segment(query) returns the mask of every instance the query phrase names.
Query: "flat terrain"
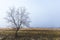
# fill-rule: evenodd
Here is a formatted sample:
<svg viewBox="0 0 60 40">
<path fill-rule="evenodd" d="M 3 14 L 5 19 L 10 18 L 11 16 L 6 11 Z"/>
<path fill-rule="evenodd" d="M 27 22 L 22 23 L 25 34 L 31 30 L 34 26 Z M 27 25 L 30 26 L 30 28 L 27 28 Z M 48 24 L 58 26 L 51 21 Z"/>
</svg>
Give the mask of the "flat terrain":
<svg viewBox="0 0 60 40">
<path fill-rule="evenodd" d="M 22 36 L 22 38 L 24 40 L 23 37 L 24 39 L 26 36 L 26 40 L 27 40 L 27 37 L 29 37 L 29 39 L 34 38 L 41 38 L 39 37 L 46 38 L 60 38 L 60 29 L 58 28 L 23 28 L 18 31 L 18 35 L 21 39 Z M 12 38 L 15 34 L 15 29 L 5 28 L 4 29 L 0 29 L 0 36 L 3 37 L 8 35 L 10 37 L 11 36 Z"/>
</svg>

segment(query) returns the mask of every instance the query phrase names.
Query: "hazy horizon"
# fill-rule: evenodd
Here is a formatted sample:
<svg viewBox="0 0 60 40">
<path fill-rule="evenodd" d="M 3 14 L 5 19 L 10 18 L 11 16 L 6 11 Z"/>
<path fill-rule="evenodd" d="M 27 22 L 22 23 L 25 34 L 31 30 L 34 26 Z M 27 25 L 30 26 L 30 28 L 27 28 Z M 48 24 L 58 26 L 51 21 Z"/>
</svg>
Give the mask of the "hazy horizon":
<svg viewBox="0 0 60 40">
<path fill-rule="evenodd" d="M 26 7 L 27 11 L 31 13 L 30 15 L 29 15 L 32 22 L 30 24 L 31 27 L 35 27 L 48 28 L 59 28 L 60 26 L 60 0 L 0 0 L 0 27 L 3 28 L 1 27 L 6 27 L 8 24 L 4 18 L 5 18 L 7 14 L 5 13 L 10 9 L 8 8 L 16 7 L 14 8 L 22 7 Z"/>
</svg>

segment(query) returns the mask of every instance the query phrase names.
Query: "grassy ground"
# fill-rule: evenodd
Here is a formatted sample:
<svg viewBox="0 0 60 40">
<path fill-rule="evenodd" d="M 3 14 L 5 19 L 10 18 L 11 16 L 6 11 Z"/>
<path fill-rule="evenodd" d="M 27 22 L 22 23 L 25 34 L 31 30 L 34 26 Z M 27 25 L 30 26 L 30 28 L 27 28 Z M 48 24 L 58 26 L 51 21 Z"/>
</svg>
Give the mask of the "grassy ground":
<svg viewBox="0 0 60 40">
<path fill-rule="evenodd" d="M 24 39 L 28 40 L 31 40 L 31 38 L 59 38 L 60 36 L 60 30 L 37 30 L 33 29 L 35 30 L 19 30 L 18 33 L 18 40 L 26 40 Z M 15 40 L 14 35 L 15 35 L 15 31 L 13 30 L 0 30 L 0 38 L 1 36 L 3 40 L 6 40 L 4 39 L 9 40 Z"/>
</svg>

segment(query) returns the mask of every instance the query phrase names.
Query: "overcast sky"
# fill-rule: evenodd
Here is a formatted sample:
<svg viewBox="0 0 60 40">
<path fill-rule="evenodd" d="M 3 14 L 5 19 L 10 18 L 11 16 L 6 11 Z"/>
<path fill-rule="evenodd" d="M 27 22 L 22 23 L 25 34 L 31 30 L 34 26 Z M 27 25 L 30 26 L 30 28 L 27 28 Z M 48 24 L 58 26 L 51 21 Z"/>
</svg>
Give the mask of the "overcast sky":
<svg viewBox="0 0 60 40">
<path fill-rule="evenodd" d="M 6 27 L 7 25 L 6 20 L 3 18 L 6 17 L 6 12 L 10 9 L 8 8 L 15 7 L 15 8 L 22 7 L 26 7 L 28 12 L 32 13 L 30 15 L 31 22 L 32 21 L 30 26 L 33 27 L 60 27 L 60 0 L 0 0 L 0 27 Z"/>
</svg>

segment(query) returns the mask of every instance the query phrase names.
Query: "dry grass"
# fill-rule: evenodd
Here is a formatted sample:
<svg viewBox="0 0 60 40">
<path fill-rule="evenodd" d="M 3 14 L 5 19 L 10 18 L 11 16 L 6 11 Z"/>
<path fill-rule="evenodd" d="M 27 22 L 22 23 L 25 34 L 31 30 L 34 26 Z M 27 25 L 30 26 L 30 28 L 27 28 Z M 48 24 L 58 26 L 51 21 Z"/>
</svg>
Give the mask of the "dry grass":
<svg viewBox="0 0 60 40">
<path fill-rule="evenodd" d="M 46 28 L 23 28 L 19 30 L 18 33 L 19 36 L 35 36 L 39 35 L 40 37 L 40 35 L 44 36 L 48 36 L 46 35 L 50 36 L 51 35 L 55 37 L 59 37 L 60 35 L 60 29 L 58 29 L 52 28 L 54 29 Z M 14 30 L 16 29 L 12 29 L 8 28 L 10 29 L 6 28 L 4 29 L 0 29 L 0 37 L 1 35 L 6 36 L 4 35 L 14 36 L 15 35 L 15 31 Z"/>
</svg>

